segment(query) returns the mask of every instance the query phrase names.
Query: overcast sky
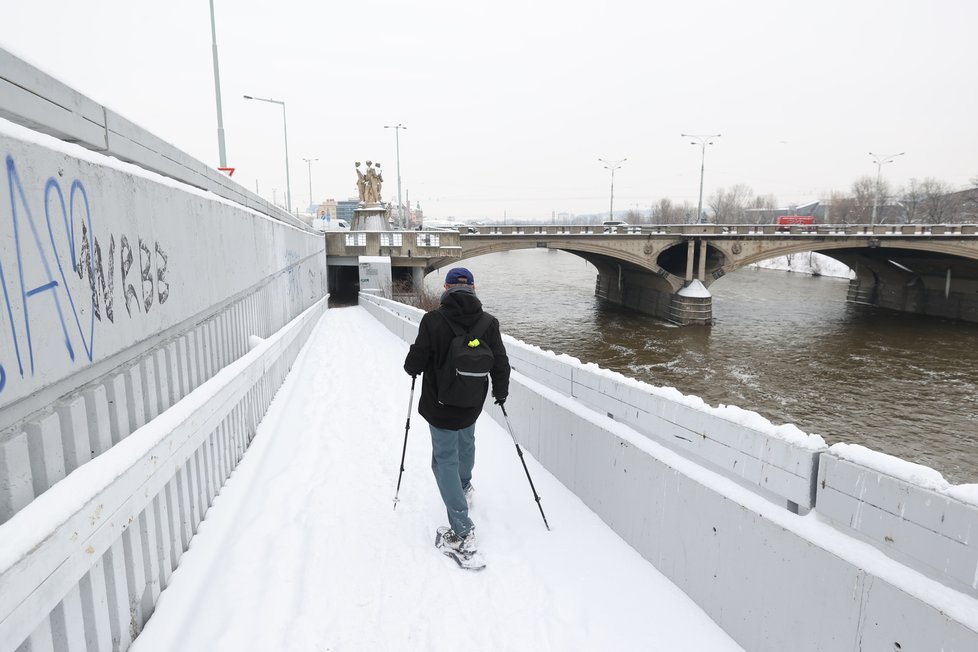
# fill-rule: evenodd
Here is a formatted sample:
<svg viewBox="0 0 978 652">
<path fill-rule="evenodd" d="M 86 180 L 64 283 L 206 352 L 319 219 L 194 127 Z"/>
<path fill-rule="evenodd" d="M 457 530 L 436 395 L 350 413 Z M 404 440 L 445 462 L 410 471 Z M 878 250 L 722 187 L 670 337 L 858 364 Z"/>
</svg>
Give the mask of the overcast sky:
<svg viewBox="0 0 978 652">
<path fill-rule="evenodd" d="M 293 204 L 305 207 L 309 200 L 308 158 L 312 158 L 312 198 L 348 198 L 356 193 L 353 161 L 377 160 L 384 166 L 384 201 L 397 199 L 395 135 L 383 125 L 402 123 L 409 128 L 400 132 L 402 194 L 433 218 L 550 218 L 552 212 L 588 213 L 608 210 L 610 174 L 597 159 L 628 159 L 615 174 L 615 209 L 647 208 L 662 197 L 697 203 L 701 150 L 679 134 L 723 134 L 707 151 L 704 195 L 740 182 L 785 204 L 819 198 L 878 170 L 869 154 L 907 153 L 882 169 L 891 186 L 932 176 L 960 188 L 978 174 L 978 37 L 978 3 L 973 0 L 826 0 L 805 3 L 793 0 L 689 0 L 667 3 L 644 0 L 497 0 L 491 3 L 423 0 L 346 2 L 215 0 L 228 163 L 243 186 L 284 204 L 285 166 L 281 107 L 242 99 L 244 93 L 287 102 Z M 210 17 L 207 0 L 92 0 L 88 2 L 34 0 L 2 3 L 0 45 L 205 162 L 218 166 Z"/>
</svg>

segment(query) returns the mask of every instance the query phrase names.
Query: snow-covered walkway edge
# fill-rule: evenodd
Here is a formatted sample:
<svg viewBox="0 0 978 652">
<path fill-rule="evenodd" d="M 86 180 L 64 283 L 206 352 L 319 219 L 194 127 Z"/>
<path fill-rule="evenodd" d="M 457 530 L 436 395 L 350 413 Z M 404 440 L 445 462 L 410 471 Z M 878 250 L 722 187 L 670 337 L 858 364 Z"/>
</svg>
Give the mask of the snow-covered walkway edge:
<svg viewBox="0 0 978 652">
<path fill-rule="evenodd" d="M 697 606 L 528 455 L 527 462 L 553 531 L 545 529 L 508 433 L 489 419 L 481 419 L 477 429 L 476 500 L 473 515 L 488 568 L 479 574 L 462 571 L 433 547 L 434 529 L 447 521 L 429 468 L 430 442 L 425 423 L 412 407 L 404 476 L 396 512 L 393 502 L 407 413 L 410 380 L 400 368 L 408 348 L 360 308 L 329 309 L 273 402 L 251 447 L 217 498 L 133 650 L 663 650 L 736 650 L 741 648 Z"/>
</svg>

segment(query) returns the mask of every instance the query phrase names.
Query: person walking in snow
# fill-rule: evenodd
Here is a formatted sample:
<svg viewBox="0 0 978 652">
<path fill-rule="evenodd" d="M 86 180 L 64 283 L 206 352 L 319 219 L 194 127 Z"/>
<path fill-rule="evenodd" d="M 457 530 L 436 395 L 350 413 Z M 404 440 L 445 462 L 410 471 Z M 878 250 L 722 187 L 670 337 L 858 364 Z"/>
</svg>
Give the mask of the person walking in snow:
<svg viewBox="0 0 978 652">
<path fill-rule="evenodd" d="M 453 342 L 463 333 L 469 347 L 487 347 L 491 352 L 491 367 L 488 371 L 495 403 L 503 406 L 508 394 L 510 368 L 497 319 L 482 309 L 482 303 L 476 295 L 473 275 L 467 268 L 458 267 L 450 270 L 446 276 L 439 308 L 426 313 L 420 323 L 416 341 L 410 348 L 404 363 L 404 370 L 413 377 L 423 373 L 421 396 L 417 412 L 428 422 L 432 440 L 432 468 L 441 497 L 446 507 L 450 527 L 437 529 L 436 544 L 463 566 L 472 562 L 478 550 L 474 525 L 469 515 L 473 489 L 471 482 L 475 458 L 475 427 L 489 388 L 489 380 L 482 379 L 465 387 L 466 397 L 460 400 L 447 398 L 444 368 L 447 359 L 454 355 Z"/>
</svg>

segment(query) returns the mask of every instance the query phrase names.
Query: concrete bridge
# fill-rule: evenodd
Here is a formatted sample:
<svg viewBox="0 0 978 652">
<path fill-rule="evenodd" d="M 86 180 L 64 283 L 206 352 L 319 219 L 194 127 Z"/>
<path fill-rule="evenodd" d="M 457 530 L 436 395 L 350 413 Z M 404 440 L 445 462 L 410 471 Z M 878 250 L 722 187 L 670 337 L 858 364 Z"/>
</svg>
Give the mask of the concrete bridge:
<svg viewBox="0 0 978 652">
<path fill-rule="evenodd" d="M 602 226 L 565 226 L 559 225 L 478 227 L 474 233 L 436 232 L 364 232 L 327 234 L 327 247 L 334 280 L 340 280 L 338 267 L 354 265 L 358 255 L 389 256 L 397 277 L 419 281 L 423 275 L 442 266 L 489 253 L 534 247 L 564 250 L 588 260 L 599 270 L 594 294 L 613 303 L 682 324 L 711 322 L 712 300 L 708 293 L 683 292 L 695 279 L 706 288 L 730 272 L 765 259 L 804 252 L 819 252 L 852 267 L 857 277 L 851 281 L 847 300 L 896 310 L 978 322 L 978 225 L 949 225 L 828 225 L 779 227 L 775 225 L 678 225 L 617 227 L 607 232 Z"/>
</svg>

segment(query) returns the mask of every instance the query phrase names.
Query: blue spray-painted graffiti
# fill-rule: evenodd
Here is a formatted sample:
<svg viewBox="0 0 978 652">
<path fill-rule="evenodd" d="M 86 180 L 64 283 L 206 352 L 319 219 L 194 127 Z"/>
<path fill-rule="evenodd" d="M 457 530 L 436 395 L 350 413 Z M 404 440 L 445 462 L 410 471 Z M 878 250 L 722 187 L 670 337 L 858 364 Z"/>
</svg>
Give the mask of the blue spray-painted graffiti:
<svg viewBox="0 0 978 652">
<path fill-rule="evenodd" d="M 71 181 L 66 198 L 59 179 L 52 176 L 43 186 L 43 224 L 19 173 L 14 158 L 7 154 L 5 161 L 17 278 L 10 284 L 0 255 L 0 285 L 19 378 L 34 376 L 40 363 L 36 356 L 47 356 L 47 362 L 53 362 L 58 352 L 49 348 L 39 351 L 35 345 L 36 328 L 59 331 L 64 346 L 63 353 L 71 362 L 76 362 L 76 341 L 80 343 L 88 362 L 93 361 L 95 353 L 95 321 L 101 322 L 103 311 L 108 321 L 114 323 L 114 272 L 115 236 L 110 233 L 107 261 L 105 266 L 101 243 L 94 235 L 92 207 L 84 184 L 79 180 Z M 149 312 L 155 299 L 162 306 L 169 297 L 169 283 L 166 279 L 168 258 L 161 244 L 155 241 L 153 250 L 142 238 L 138 239 L 142 305 L 127 278 L 133 261 L 133 254 L 127 235 L 121 235 L 120 269 L 128 313 L 132 316 L 130 302 L 133 298 L 138 311 Z M 89 301 L 76 302 L 77 292 L 72 292 L 65 269 L 66 262 L 82 281 L 87 276 L 91 295 Z M 7 385 L 7 371 L 0 363 L 0 393 Z M 42 235 L 45 225 L 48 237 L 46 242 Z M 25 356 L 29 366 L 25 371 Z"/>
</svg>

